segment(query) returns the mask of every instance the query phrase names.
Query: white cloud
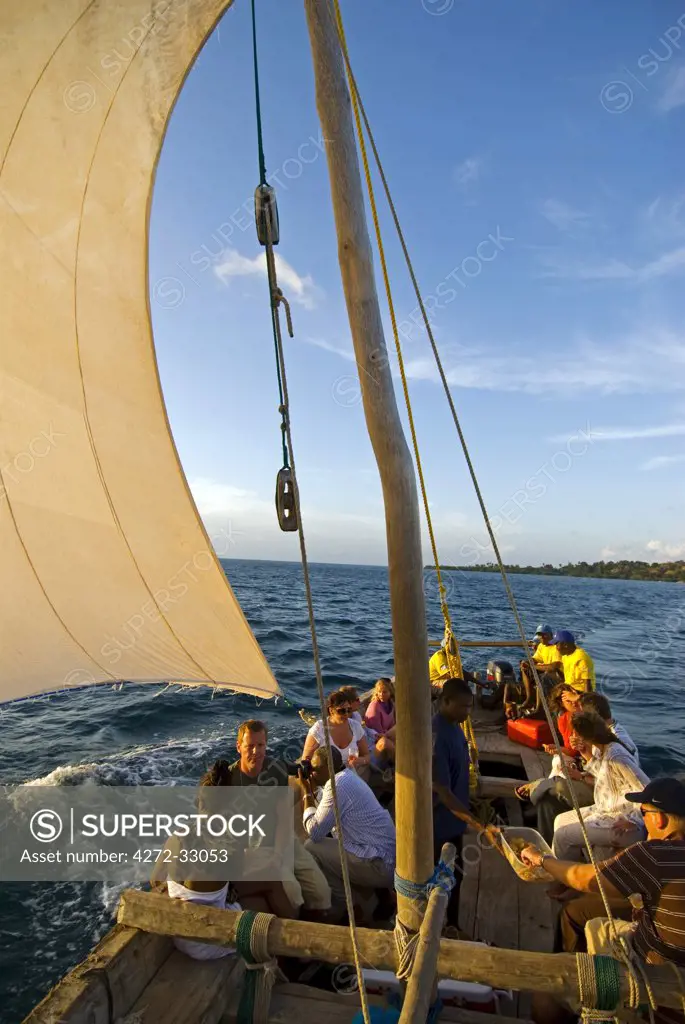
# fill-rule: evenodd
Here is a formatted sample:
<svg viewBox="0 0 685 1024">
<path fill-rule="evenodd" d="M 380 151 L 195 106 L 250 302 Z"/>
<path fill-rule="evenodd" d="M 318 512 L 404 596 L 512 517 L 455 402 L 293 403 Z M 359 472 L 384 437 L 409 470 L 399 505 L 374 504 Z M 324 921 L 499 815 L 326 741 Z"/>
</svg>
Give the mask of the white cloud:
<svg viewBox="0 0 685 1024">
<path fill-rule="evenodd" d="M 591 427 L 593 440 L 608 441 L 619 441 L 660 438 L 685 435 L 685 422 L 664 425 L 644 427 Z M 556 442 L 566 440 L 566 436 L 559 435 L 549 439 Z"/>
<path fill-rule="evenodd" d="M 482 168 L 482 160 L 478 157 L 469 157 L 460 163 L 454 170 L 454 182 L 461 188 L 466 188 L 472 185 L 479 180 Z"/>
<path fill-rule="evenodd" d="M 440 345 L 441 356 L 449 384 L 457 387 L 536 394 L 571 394 L 577 391 L 592 391 L 602 394 L 637 394 L 685 391 L 685 340 L 669 330 L 648 325 L 643 332 L 619 339 L 610 344 L 581 337 L 572 344 L 563 339 L 566 353 L 546 361 L 528 354 L 533 347 L 529 342 L 518 351 L 510 344 L 504 352 L 487 345 L 469 346 L 453 343 Z M 410 379 L 441 383 L 433 357 L 427 354 L 412 358 L 405 348 L 405 369 Z M 350 362 L 356 362 L 352 347 L 339 346 L 322 339 L 306 337 L 305 342 Z M 398 377 L 395 353 L 392 345 L 388 352 L 393 376 Z M 672 425 L 667 428 L 656 428 L 666 432 L 647 436 L 674 436 Z"/>
<path fill-rule="evenodd" d="M 584 281 L 623 281 L 640 284 L 682 272 L 685 268 L 685 247 L 680 247 L 669 251 L 657 258 L 641 265 L 634 266 L 617 259 L 610 259 L 602 263 L 593 264 L 573 263 L 564 263 L 549 255 L 543 257 L 544 269 L 540 276 L 558 279 Z"/>
<path fill-rule="evenodd" d="M 651 471 L 659 469 L 685 461 L 685 454 L 669 455 L 656 456 L 648 460 L 639 467 L 641 471 Z"/>
<path fill-rule="evenodd" d="M 556 355 L 547 361 L 528 354 L 531 346 L 521 351 L 494 352 L 484 346 L 479 348 L 454 345 L 441 348 L 449 384 L 461 387 L 500 391 L 521 391 L 533 394 L 567 394 L 592 391 L 604 394 L 658 393 L 685 390 L 685 342 L 668 330 L 648 330 L 644 333 L 617 340 L 611 346 L 585 338 L 580 339 L 562 355 Z M 406 361 L 406 369 L 411 378 L 440 382 L 433 359 L 427 356 Z"/>
<path fill-rule="evenodd" d="M 685 543 L 678 543 L 674 544 L 664 542 L 660 540 L 650 540 L 646 545 L 646 549 L 661 558 L 670 559 L 679 559 L 685 556 Z"/>
<path fill-rule="evenodd" d="M 299 304 L 308 309 L 314 309 L 321 295 L 310 274 L 303 277 L 282 257 L 276 252 L 275 261 L 279 284 L 283 289 L 286 298 Z M 253 258 L 243 256 L 234 249 L 226 249 L 219 258 L 213 269 L 217 277 L 224 283 L 232 278 L 258 275 L 267 278 L 266 254 L 262 252 Z"/>
<path fill-rule="evenodd" d="M 682 194 L 670 197 L 664 197 L 660 196 L 653 200 L 646 209 L 644 217 L 646 228 L 653 237 L 662 241 L 685 238 L 685 193 Z"/>
<path fill-rule="evenodd" d="M 220 483 L 212 479 L 206 478 L 196 478 L 189 481 L 190 489 L 201 516 L 209 516 L 217 514 L 227 514 L 251 509 L 259 500 L 255 492 Z"/>
<path fill-rule="evenodd" d="M 671 70 L 667 79 L 664 91 L 658 102 L 658 109 L 666 113 L 681 106 L 685 105 L 685 67 L 679 67 Z"/>
<path fill-rule="evenodd" d="M 344 348 L 336 345 L 324 339 L 312 337 L 305 337 L 303 340 L 308 344 L 336 355 L 348 361 L 356 362 L 356 358 L 352 347 Z"/>
<path fill-rule="evenodd" d="M 540 205 L 540 211 L 543 217 L 559 230 L 565 232 L 571 231 L 575 228 L 583 227 L 589 220 L 588 214 L 573 208 L 562 201 L 554 199 L 546 199 Z"/>
</svg>

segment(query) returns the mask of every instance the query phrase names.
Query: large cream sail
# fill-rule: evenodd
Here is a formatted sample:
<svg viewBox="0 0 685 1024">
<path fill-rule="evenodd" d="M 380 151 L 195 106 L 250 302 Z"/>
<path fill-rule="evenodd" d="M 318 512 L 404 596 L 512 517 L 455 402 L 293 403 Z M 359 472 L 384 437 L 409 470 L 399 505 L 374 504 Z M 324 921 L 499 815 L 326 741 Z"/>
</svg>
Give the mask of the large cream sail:
<svg viewBox="0 0 685 1024">
<path fill-rule="evenodd" d="M 151 331 L 148 295 L 148 221 L 155 169 L 170 111 L 194 57 L 231 0 L 4 0 L 0 6 L 0 440 L 0 701 L 97 680 L 207 682 L 263 695 L 278 694 L 278 686 L 217 561 L 188 490 L 169 429 L 159 383 Z"/>
</svg>

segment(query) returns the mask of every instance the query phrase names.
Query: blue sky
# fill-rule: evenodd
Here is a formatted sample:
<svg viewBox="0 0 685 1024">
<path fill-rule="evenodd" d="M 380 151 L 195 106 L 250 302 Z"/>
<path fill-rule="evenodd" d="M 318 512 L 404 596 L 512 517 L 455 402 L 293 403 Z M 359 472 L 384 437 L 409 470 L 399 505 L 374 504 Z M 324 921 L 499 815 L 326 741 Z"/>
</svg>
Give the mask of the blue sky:
<svg viewBox="0 0 685 1024">
<path fill-rule="evenodd" d="M 628 5 L 617 0 L 529 0 L 525 5 L 474 0 L 346 0 L 343 7 L 352 60 L 408 240 L 479 477 L 507 561 L 527 563 L 620 557 L 661 560 L 685 556 L 682 509 L 685 497 L 685 8 L 679 3 Z M 150 276 L 151 303 L 161 377 L 174 434 L 188 479 L 218 551 L 224 557 L 298 558 L 297 537 L 279 532 L 273 509 L 274 481 L 281 460 L 277 389 L 266 280 L 249 204 L 258 178 L 248 2 L 237 0 L 198 59 L 173 114 L 159 167 L 153 207 Z M 286 343 L 295 448 L 310 556 L 318 561 L 386 562 L 382 495 L 363 417 L 340 279 L 326 161 L 315 109 L 313 75 L 303 4 L 259 0 L 262 95 L 267 167 L 278 193 L 281 226 L 280 283 L 293 308 L 295 338 Z M 492 558 L 424 330 L 412 318 L 417 306 L 387 216 L 383 215 L 396 301 L 441 561 L 465 564 Z"/>
</svg>

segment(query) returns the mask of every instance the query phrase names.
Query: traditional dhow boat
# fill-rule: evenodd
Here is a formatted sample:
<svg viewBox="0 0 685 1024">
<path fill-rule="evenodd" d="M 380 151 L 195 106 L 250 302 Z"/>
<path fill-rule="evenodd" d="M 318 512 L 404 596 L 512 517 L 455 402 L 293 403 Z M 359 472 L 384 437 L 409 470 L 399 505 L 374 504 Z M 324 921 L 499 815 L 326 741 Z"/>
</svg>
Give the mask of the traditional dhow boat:
<svg viewBox="0 0 685 1024">
<path fill-rule="evenodd" d="M 5 581 L 0 591 L 0 699 L 5 701 L 82 685 L 171 680 L 273 697 L 279 687 L 234 597 L 195 508 L 170 434 L 156 366 L 148 299 L 148 230 L 155 171 L 171 110 L 193 62 L 231 0 L 4 0 L 0 9 L 2 49 L 0 120 L 0 206 L 3 278 L 0 427 L 0 539 Z M 461 927 L 475 943 L 441 938 L 447 895 L 439 888 L 425 889 L 433 873 L 430 745 L 431 713 L 419 514 L 414 466 L 401 427 L 381 324 L 353 125 L 353 113 L 366 120 L 347 58 L 337 2 L 305 0 L 316 79 L 317 103 L 328 160 L 342 274 L 366 418 L 385 497 L 398 719 L 396 765 L 397 873 L 418 895 L 397 894 L 397 918 L 406 938 L 419 934 L 407 957 L 391 931 L 339 927 L 269 918 L 246 936 L 244 914 L 176 902 L 162 895 L 131 890 L 122 895 L 116 928 L 29 1015 L 30 1024 L 210 1024 L 248 1019 L 275 1021 L 371 1019 L 376 999 L 367 993 L 361 966 L 397 973 L 405 959 L 402 1022 L 425 1021 L 434 998 L 436 978 L 472 982 L 512 992 L 503 1017 L 527 1016 L 523 992 L 542 991 L 597 1007 L 580 987 L 577 957 L 552 954 L 552 912 L 493 849 L 467 848 Z M 480 761 L 480 795 L 501 801 L 502 818 L 521 822 L 511 780 L 538 777 L 545 769 L 542 756 L 510 743 L 483 715 L 474 722 Z M 277 956 L 317 958 L 330 964 L 357 964 L 359 989 L 331 994 L 307 986 L 273 982 L 271 962 Z M 285 389 L 282 415 L 291 463 L 279 477 L 278 512 L 283 528 L 302 529 Z M 275 322 L 282 297 L 275 283 L 273 252 L 277 227 L 271 195 L 263 179 L 257 194 L 258 228 L 267 254 Z M 203 963 L 174 949 L 172 935 L 238 948 L 242 955 Z M 671 973 L 648 968 L 653 993 L 661 1006 L 681 1005 Z M 620 1016 L 631 992 L 630 971 L 616 963 L 614 1011 Z M 441 1019 L 483 1024 L 488 1014 L 445 1008 Z M 127 60 L 107 60 L 125 38 Z M 446 618 L 452 658 L 460 657 Z"/>
</svg>

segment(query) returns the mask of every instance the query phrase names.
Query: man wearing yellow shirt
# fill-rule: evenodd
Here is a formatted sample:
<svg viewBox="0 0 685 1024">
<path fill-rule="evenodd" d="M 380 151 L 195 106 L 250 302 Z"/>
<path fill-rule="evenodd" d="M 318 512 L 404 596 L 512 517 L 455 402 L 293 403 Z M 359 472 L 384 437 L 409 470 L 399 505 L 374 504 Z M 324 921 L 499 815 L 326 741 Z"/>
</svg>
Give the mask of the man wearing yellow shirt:
<svg viewBox="0 0 685 1024">
<path fill-rule="evenodd" d="M 553 642 L 556 646 L 564 677 L 564 681 L 581 693 L 596 690 L 596 678 L 593 660 L 585 650 L 576 646 L 574 635 L 570 631 L 561 630 L 554 633 Z"/>
<path fill-rule="evenodd" d="M 440 684 L 452 676 L 449 667 L 447 653 L 443 645 L 431 656 L 429 663 L 429 676 L 431 684 Z"/>
<path fill-rule="evenodd" d="M 553 639 L 554 631 L 550 625 L 542 623 L 537 628 L 535 637 L 538 642 L 532 657 L 538 672 L 541 676 L 551 671 L 551 667 L 560 660 Z M 535 681 L 527 659 L 520 661 L 521 678 L 525 694 L 525 699 L 519 707 L 509 709 L 510 715 L 536 710 L 539 705 L 539 698 L 536 693 Z"/>
</svg>

